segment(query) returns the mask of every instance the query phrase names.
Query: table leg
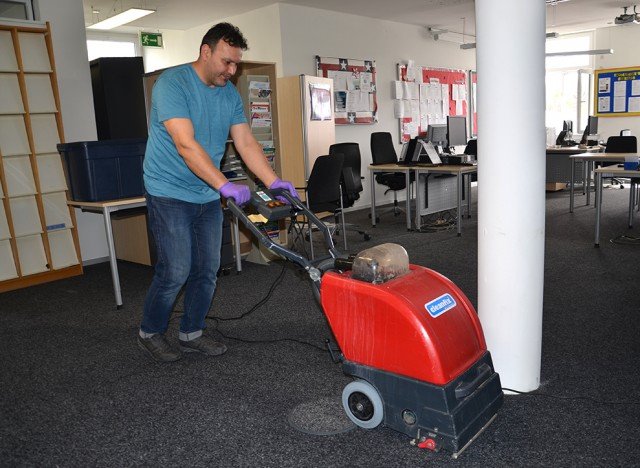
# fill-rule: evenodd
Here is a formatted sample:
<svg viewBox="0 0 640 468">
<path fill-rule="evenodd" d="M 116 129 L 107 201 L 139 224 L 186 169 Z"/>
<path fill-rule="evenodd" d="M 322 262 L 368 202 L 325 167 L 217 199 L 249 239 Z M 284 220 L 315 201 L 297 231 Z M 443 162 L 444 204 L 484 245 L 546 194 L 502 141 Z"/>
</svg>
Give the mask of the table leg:
<svg viewBox="0 0 640 468">
<path fill-rule="evenodd" d="M 457 236 L 461 236 L 461 223 L 462 215 L 461 217 L 462 201 L 462 173 L 458 172 L 456 177 L 457 179 Z"/>
<path fill-rule="evenodd" d="M 591 177 L 591 173 L 593 169 L 594 165 L 594 161 L 587 161 L 586 163 L 587 167 L 586 184 L 586 201 L 585 205 L 588 206 L 590 205 L 590 193 Z"/>
<path fill-rule="evenodd" d="M 406 218 L 407 230 L 410 231 L 411 229 L 411 215 L 410 211 L 411 197 L 410 191 L 411 193 L 410 176 L 410 169 L 405 171 L 406 195 Z"/>
<path fill-rule="evenodd" d="M 238 221 L 234 215 L 231 215 L 232 233 L 235 253 L 236 267 L 237 273 L 240 273 L 242 269 L 241 258 L 240 241 Z"/>
<path fill-rule="evenodd" d="M 375 227 L 376 225 L 375 208 L 376 204 L 375 197 L 375 171 L 371 170 L 370 173 L 370 179 L 371 201 L 371 221 L 372 227 Z"/>
<path fill-rule="evenodd" d="M 575 169 L 575 163 L 576 159 L 572 157 L 571 162 L 571 169 L 570 190 L 570 213 L 573 213 L 574 205 L 574 191 Z"/>
<path fill-rule="evenodd" d="M 102 210 L 109 254 L 109 259 L 113 285 L 114 293 L 116 301 L 116 308 L 121 309 L 123 304 L 122 300 L 117 261 L 114 243 L 111 220 L 110 214 L 112 210 L 108 207 L 103 207 Z"/>
<path fill-rule="evenodd" d="M 628 221 L 628 227 L 632 229 L 633 219 L 633 210 L 635 202 L 635 184 L 633 179 L 631 179 L 631 183 L 629 197 Z"/>
<path fill-rule="evenodd" d="M 602 173 L 597 173 L 595 179 L 596 177 L 596 195 L 595 199 L 596 209 L 595 243 L 595 247 L 599 247 L 600 229 L 600 225 L 602 190 Z"/>
<path fill-rule="evenodd" d="M 416 209 L 415 207 L 416 212 L 415 221 L 415 229 L 419 231 L 421 228 L 421 217 L 420 215 L 422 207 L 421 195 L 422 193 L 422 185 L 421 180 L 420 173 L 417 169 L 415 172 L 416 194 Z"/>
<path fill-rule="evenodd" d="M 466 175 L 467 185 L 467 216 L 469 220 L 471 217 L 471 173 L 470 173 Z"/>
</svg>

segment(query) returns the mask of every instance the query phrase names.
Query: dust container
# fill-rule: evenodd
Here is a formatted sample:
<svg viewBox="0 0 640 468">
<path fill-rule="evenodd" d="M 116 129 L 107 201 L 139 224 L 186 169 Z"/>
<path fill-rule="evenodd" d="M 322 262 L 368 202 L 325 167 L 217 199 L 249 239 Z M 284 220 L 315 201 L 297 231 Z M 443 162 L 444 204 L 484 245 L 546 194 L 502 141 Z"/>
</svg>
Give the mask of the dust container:
<svg viewBox="0 0 640 468">
<path fill-rule="evenodd" d="M 361 251 L 354 260 L 352 272 L 352 277 L 364 281 L 375 284 L 383 283 L 390 280 L 408 273 L 409 271 L 409 261 L 407 252 L 402 246 L 392 243 L 386 243 Z"/>
</svg>

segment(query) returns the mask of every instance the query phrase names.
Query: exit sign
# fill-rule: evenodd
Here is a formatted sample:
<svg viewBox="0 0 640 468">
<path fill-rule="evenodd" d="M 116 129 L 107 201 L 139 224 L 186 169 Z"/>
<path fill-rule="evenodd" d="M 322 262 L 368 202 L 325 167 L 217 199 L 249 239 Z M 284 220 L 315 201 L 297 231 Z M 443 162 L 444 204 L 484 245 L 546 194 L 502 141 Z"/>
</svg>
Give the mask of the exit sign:
<svg viewBox="0 0 640 468">
<path fill-rule="evenodd" d="M 162 48 L 163 46 L 162 33 L 155 33 L 141 32 L 141 45 L 144 47 L 153 47 Z"/>
</svg>

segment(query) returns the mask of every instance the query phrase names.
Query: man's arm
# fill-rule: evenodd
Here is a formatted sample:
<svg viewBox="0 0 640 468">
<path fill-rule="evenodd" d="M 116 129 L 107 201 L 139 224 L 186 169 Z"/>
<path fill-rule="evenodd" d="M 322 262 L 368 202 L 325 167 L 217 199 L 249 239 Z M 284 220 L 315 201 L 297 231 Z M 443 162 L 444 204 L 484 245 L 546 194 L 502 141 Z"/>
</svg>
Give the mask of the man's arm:
<svg viewBox="0 0 640 468">
<path fill-rule="evenodd" d="M 218 190 L 229 181 L 215 166 L 202 146 L 196 141 L 192 121 L 186 118 L 172 118 L 163 122 L 176 147 L 178 152 L 183 158 L 187 166 L 193 173 L 212 187 Z"/>
<path fill-rule="evenodd" d="M 261 145 L 257 142 L 250 129 L 248 123 L 240 123 L 232 126 L 230 131 L 231 137 L 238 152 L 245 163 L 248 167 L 267 187 L 271 187 L 274 181 L 278 178 L 272 169 L 265 156 Z"/>
</svg>

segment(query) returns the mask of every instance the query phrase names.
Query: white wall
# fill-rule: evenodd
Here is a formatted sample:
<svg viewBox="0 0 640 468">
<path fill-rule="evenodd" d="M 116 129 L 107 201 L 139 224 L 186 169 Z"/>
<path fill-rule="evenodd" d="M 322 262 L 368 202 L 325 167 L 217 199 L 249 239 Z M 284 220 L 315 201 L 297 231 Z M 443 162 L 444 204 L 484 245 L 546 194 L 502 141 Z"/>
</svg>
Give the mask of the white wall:
<svg viewBox="0 0 640 468">
<path fill-rule="evenodd" d="M 39 6 L 42 21 L 49 21 L 51 25 L 53 44 L 61 103 L 61 108 L 66 142 L 97 140 L 90 73 L 87 55 L 86 36 L 82 0 L 57 0 L 56 2 L 40 1 Z M 96 214 L 84 213 L 76 209 L 76 217 L 82 256 L 84 262 L 106 257 L 108 252 L 102 216 Z"/>
<path fill-rule="evenodd" d="M 361 59 L 374 59 L 376 63 L 378 114 L 378 123 L 371 125 L 346 125 L 336 127 L 336 142 L 357 142 L 360 147 L 364 180 L 364 190 L 355 206 L 359 208 L 370 205 L 370 182 L 367 167 L 371 162 L 370 137 L 371 132 L 390 132 L 395 143 L 399 142 L 399 121 L 393 117 L 393 103 L 391 99 L 391 82 L 397 79 L 397 63 L 412 59 L 417 65 L 435 67 L 470 69 L 475 67 L 475 50 L 460 51 L 458 44 L 433 40 L 422 27 L 380 20 L 279 3 L 282 34 L 282 52 L 284 63 L 284 76 L 303 74 L 315 75 L 315 55 Z M 376 184 L 376 201 L 393 201 L 392 191 L 385 197 L 383 193 L 386 187 Z M 404 199 L 404 192 L 398 192 L 399 198 Z M 397 152 L 402 148 L 396 144 Z"/>
<path fill-rule="evenodd" d="M 615 53 L 608 55 L 596 56 L 595 69 L 626 67 L 640 67 L 640 57 L 637 46 L 640 41 L 640 26 L 633 24 L 626 24 L 596 30 L 595 49 L 613 49 Z M 640 137 L 640 117 L 600 117 L 598 124 L 599 133 L 604 140 L 609 136 L 618 135 L 621 129 L 630 129 L 633 135 Z"/>
<path fill-rule="evenodd" d="M 163 40 L 165 45 L 163 49 L 143 49 L 143 54 L 146 72 L 155 70 L 196 60 L 198 55 L 200 43 L 205 33 L 214 25 L 219 22 L 226 21 L 232 23 L 240 29 L 247 40 L 250 48 L 242 54 L 244 60 L 275 62 L 277 66 L 277 70 L 281 70 L 282 56 L 279 13 L 277 3 L 269 6 L 252 11 L 245 14 L 227 18 L 212 19 L 197 27 L 182 31 L 163 30 Z"/>
</svg>

